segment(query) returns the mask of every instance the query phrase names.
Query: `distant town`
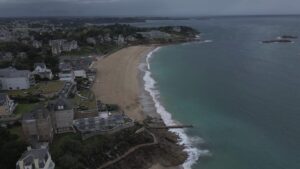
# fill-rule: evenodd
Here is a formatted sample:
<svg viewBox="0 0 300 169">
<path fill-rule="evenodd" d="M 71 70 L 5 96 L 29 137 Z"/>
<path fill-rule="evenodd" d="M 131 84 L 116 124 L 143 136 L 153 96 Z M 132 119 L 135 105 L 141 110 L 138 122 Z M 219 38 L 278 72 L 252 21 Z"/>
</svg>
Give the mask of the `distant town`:
<svg viewBox="0 0 300 169">
<path fill-rule="evenodd" d="M 106 162 L 117 159 L 132 148 L 139 145 L 157 144 L 157 137 L 140 123 L 126 115 L 119 105 L 104 103 L 96 97 L 91 88 L 96 80 L 98 70 L 93 67 L 94 62 L 122 48 L 137 45 L 164 44 L 193 41 L 199 33 L 191 28 L 182 26 L 147 28 L 136 27 L 126 24 L 100 24 L 92 20 L 67 20 L 65 23 L 63 19 L 24 19 L 11 18 L 0 21 L 0 114 L 0 149 L 6 149 L 0 152 L 0 166 L 4 169 L 49 169 L 92 168 L 105 167 Z M 124 142 L 118 145 L 121 138 Z M 144 20 L 129 20 L 138 22 Z M 147 121 L 158 121 L 152 119 Z M 134 135 L 138 131 L 139 135 Z"/>
</svg>

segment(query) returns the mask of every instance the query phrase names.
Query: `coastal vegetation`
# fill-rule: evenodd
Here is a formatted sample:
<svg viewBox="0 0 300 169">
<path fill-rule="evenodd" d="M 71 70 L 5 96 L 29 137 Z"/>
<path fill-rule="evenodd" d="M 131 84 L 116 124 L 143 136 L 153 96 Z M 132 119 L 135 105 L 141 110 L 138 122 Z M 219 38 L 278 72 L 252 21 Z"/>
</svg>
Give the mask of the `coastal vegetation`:
<svg viewBox="0 0 300 169">
<path fill-rule="evenodd" d="M 23 141 L 18 138 L 21 138 L 17 135 L 11 132 L 7 129 L 1 128 L 0 126 L 0 163 L 1 169 L 12 169 L 16 167 L 16 162 L 21 154 L 26 150 L 26 145 Z"/>
<path fill-rule="evenodd" d="M 137 125 L 131 128 L 126 129 L 111 135 L 97 136 L 88 139 L 83 141 L 79 135 L 75 134 L 64 134 L 55 136 L 53 143 L 50 147 L 50 150 L 52 157 L 56 163 L 56 169 L 79 169 L 88 168 L 95 169 L 106 162 L 115 158 L 123 154 L 132 147 L 140 144 L 149 143 L 153 142 L 152 136 L 145 132 L 137 133 L 136 132 L 141 126 Z"/>
</svg>

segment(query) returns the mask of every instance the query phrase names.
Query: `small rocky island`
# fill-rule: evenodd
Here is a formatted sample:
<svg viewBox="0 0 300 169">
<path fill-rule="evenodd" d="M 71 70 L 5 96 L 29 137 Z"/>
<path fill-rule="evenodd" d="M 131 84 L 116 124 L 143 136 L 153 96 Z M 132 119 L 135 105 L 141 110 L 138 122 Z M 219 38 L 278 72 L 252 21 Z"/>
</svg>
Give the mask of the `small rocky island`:
<svg viewBox="0 0 300 169">
<path fill-rule="evenodd" d="M 286 35 L 282 35 L 284 36 L 280 36 L 279 39 L 298 39 L 298 36 Z"/>
<path fill-rule="evenodd" d="M 284 35 L 280 36 L 275 39 L 262 41 L 262 43 L 290 43 L 295 42 L 291 39 L 298 39 L 298 38 L 297 36 L 287 35 Z"/>
</svg>

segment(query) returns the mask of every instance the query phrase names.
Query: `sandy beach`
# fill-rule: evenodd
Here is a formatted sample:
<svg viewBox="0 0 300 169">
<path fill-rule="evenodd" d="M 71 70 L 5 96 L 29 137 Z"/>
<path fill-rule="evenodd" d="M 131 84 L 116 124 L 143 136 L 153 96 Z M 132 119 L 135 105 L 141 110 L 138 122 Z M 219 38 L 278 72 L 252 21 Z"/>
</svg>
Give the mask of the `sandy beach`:
<svg viewBox="0 0 300 169">
<path fill-rule="evenodd" d="M 94 63 L 93 67 L 97 69 L 97 75 L 96 80 L 93 86 L 93 90 L 97 98 L 105 103 L 114 104 L 118 104 L 125 113 L 130 117 L 138 121 L 144 120 L 145 116 L 142 111 L 142 107 L 139 103 L 139 97 L 141 90 L 141 83 L 138 77 L 139 73 L 138 67 L 140 63 L 142 58 L 155 48 L 154 46 L 134 46 L 132 47 L 124 48 L 112 54 L 101 59 Z"/>
<path fill-rule="evenodd" d="M 147 54 L 156 48 L 156 46 L 134 46 L 132 47 L 124 48 L 112 54 L 99 59 L 93 64 L 93 68 L 97 68 L 97 75 L 96 80 L 93 86 L 93 90 L 97 98 L 106 103 L 114 104 L 118 104 L 123 111 L 130 117 L 138 121 L 143 121 L 148 113 L 150 112 L 144 113 L 142 105 L 140 102 L 141 93 L 145 93 L 142 82 L 140 77 L 139 66 Z M 182 157 L 182 148 L 176 144 L 167 144 L 173 149 L 177 151 L 171 153 L 177 153 L 178 157 L 174 159 L 176 164 L 178 158 L 185 159 L 185 153 Z M 155 164 L 149 169 L 177 169 L 180 167 L 170 167 L 166 168 L 159 164 L 160 159 L 165 159 L 159 157 L 156 164 Z M 170 135 L 170 133 L 163 133 L 164 136 Z M 169 156 L 164 153 L 158 155 L 164 155 Z"/>
</svg>

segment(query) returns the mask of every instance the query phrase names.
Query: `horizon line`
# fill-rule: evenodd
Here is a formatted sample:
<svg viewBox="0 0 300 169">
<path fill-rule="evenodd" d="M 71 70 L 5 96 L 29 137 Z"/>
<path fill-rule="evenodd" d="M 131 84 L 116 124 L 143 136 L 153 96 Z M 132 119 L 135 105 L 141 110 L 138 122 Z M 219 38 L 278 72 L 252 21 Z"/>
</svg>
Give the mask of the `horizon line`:
<svg viewBox="0 0 300 169">
<path fill-rule="evenodd" d="M 152 15 L 144 16 L 138 15 L 134 16 L 118 15 L 86 15 L 80 16 L 72 15 L 58 16 L 60 15 L 54 16 L 56 15 L 40 16 L 33 16 L 35 15 L 29 16 L 31 15 L 23 16 L 0 16 L 1 20 L 3 18 L 138 18 L 142 19 L 153 18 L 168 18 L 173 19 L 171 18 L 177 19 L 183 18 L 182 19 L 204 18 L 223 17 L 280 17 L 287 16 L 285 17 L 294 16 L 300 16 L 300 14 L 229 14 L 227 15 L 207 15 L 181 16 L 167 16 L 169 15 L 161 16 L 150 16 Z"/>
</svg>

